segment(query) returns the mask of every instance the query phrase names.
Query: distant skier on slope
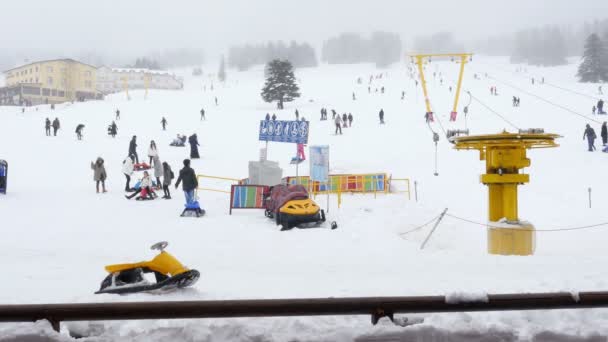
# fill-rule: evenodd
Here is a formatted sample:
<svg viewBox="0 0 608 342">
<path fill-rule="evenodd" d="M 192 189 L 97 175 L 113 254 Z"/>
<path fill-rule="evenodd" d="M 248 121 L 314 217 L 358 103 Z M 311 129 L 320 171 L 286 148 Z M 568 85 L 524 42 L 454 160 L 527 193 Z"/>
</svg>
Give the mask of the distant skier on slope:
<svg viewBox="0 0 608 342">
<path fill-rule="evenodd" d="M 161 123 L 163 131 L 164 130 L 166 130 L 167 121 L 165 117 L 162 117 Z"/>
<path fill-rule="evenodd" d="M 384 116 L 385 114 L 382 108 L 379 113 L 380 124 L 384 124 L 385 123 L 384 120 Z"/>
</svg>

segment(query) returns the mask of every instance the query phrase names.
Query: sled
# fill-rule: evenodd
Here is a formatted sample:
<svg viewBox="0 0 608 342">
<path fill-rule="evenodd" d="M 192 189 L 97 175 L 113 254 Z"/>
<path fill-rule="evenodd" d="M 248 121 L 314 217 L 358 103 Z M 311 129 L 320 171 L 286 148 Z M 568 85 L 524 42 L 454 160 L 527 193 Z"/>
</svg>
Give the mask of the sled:
<svg viewBox="0 0 608 342">
<path fill-rule="evenodd" d="M 194 202 L 186 204 L 184 209 L 180 216 L 183 217 L 201 217 L 205 215 L 205 210 L 201 208 L 200 209 L 200 205 L 198 201 L 194 201 Z"/>
</svg>

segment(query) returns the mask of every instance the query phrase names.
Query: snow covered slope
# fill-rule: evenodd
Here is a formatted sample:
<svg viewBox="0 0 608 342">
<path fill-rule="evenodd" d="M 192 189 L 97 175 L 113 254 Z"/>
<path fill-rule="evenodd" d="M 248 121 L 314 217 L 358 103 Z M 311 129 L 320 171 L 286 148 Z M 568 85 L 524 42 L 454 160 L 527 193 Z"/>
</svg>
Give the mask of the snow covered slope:
<svg viewBox="0 0 608 342">
<path fill-rule="evenodd" d="M 4 276 L 0 284 L 0 303 L 24 303 L 311 297 L 428 295 L 458 292 L 487 293 L 607 289 L 606 226 L 587 230 L 537 233 L 537 253 L 530 257 L 487 256 L 485 227 L 446 217 L 424 250 L 419 249 L 430 227 L 405 235 L 400 235 L 430 220 L 445 208 L 453 215 L 485 223 L 487 190 L 478 180 L 484 166 L 476 152 L 457 151 L 442 137 L 438 147 L 439 176 L 433 176 L 434 144 L 423 117 L 425 111 L 421 91 L 408 76 L 405 64 L 380 71 L 369 65 L 345 65 L 296 70 L 303 96 L 280 112 L 261 100 L 260 91 L 264 81 L 261 67 L 244 73 L 230 72 L 225 86 L 215 83 L 215 92 L 201 90 L 210 80 L 186 75 L 185 91 L 151 91 L 147 100 L 142 91 L 132 91 L 130 102 L 122 92 L 103 101 L 60 105 L 53 112 L 46 106 L 28 108 L 0 107 L 0 158 L 10 162 L 8 195 L 0 197 L 0 254 Z M 268 111 L 283 119 L 293 119 L 295 107 L 311 124 L 309 144 L 330 144 L 332 173 L 386 172 L 398 178 L 407 177 L 418 183 L 418 203 L 401 195 L 374 196 L 345 195 L 340 210 L 332 197 L 328 217 L 341 225 L 336 231 L 319 229 L 282 232 L 258 210 L 238 211 L 228 216 L 228 195 L 210 192 L 198 193 L 208 215 L 200 219 L 180 218 L 184 195 L 172 187 L 173 200 L 126 201 L 121 163 L 126 156 L 131 135 L 138 135 L 139 155 L 144 160 L 150 139 L 157 142 L 161 160 L 169 162 L 176 174 L 189 149 L 168 147 L 175 135 L 198 133 L 202 158 L 193 162 L 196 173 L 245 179 L 249 160 L 256 160 L 263 143 L 256 141 L 259 122 Z M 563 136 L 560 148 L 531 151 L 531 183 L 520 188 L 520 216 L 541 229 L 582 226 L 606 221 L 608 202 L 602 199 L 608 191 L 605 175 L 608 164 L 608 154 L 587 152 L 582 136 L 587 120 L 506 85 L 502 81 L 589 116 L 598 85 L 575 83 L 575 65 L 515 72 L 505 59 L 479 57 L 467 66 L 464 88 L 519 128 L 541 127 Z M 368 317 L 121 322 L 67 325 L 73 330 L 107 339 L 158 340 L 238 340 L 285 341 L 290 339 L 348 341 L 363 333 L 404 330 L 387 325 L 371 328 Z M 584 311 L 427 315 L 425 324 L 406 329 L 431 329 L 513 332 L 522 340 L 546 330 L 579 336 L 608 333 L 608 314 L 605 310 Z M 104 264 L 152 259 L 151 243 L 170 240 L 169 250 L 185 264 L 201 271 L 201 280 L 194 288 L 164 296 L 145 294 L 127 296 L 93 295 L 105 275 Z M 458 65 L 445 61 L 432 64 L 427 74 L 432 104 L 445 128 L 465 128 L 462 113 L 456 123 L 448 122 L 454 94 L 449 89 L 457 75 Z M 515 128 L 477 102 L 471 103 L 467 120 L 472 134 L 494 133 Z M 354 125 L 335 137 L 331 120 L 319 121 L 321 107 L 354 114 Z M 279 161 L 286 175 L 296 175 L 289 162 L 296 150 L 292 144 L 270 143 L 268 159 Z M 108 194 L 96 195 L 89 163 L 100 156 L 106 160 Z M 43 324 L 0 324 L 0 337 L 50 330 Z M 57 137 L 44 136 L 44 118 L 60 118 L 63 128 Z M 121 112 L 116 140 L 105 134 L 117 107 Z M 367 92 L 369 75 L 385 72 L 385 77 L 372 83 L 372 95 Z M 73 130 L 79 123 L 85 124 L 84 141 L 77 141 Z M 544 77 L 547 83 L 531 85 L 530 77 Z M 384 108 L 386 125 L 379 125 L 378 110 Z M 511 96 L 521 97 L 520 108 L 511 107 Z M 161 116 L 168 119 L 168 131 L 161 131 Z M 204 106 L 208 120 L 200 121 L 199 110 Z M 490 96 L 489 87 L 497 85 L 499 96 Z M 460 109 L 470 100 L 463 90 Z M 588 206 L 588 188 L 592 188 L 593 206 Z M 443 85 L 431 75 L 442 72 Z M 554 87 L 548 83 L 584 94 L 577 94 Z M 386 94 L 373 92 L 384 85 Z M 600 124 L 591 122 L 599 135 Z M 308 174 L 306 163 L 299 172 Z"/>
</svg>

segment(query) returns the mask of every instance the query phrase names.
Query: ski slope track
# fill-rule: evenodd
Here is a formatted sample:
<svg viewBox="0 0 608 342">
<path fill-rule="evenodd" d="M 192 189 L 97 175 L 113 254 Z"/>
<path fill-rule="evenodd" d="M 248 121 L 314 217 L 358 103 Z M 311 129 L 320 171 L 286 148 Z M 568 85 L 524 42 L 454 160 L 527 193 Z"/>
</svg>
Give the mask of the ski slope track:
<svg viewBox="0 0 608 342">
<path fill-rule="evenodd" d="M 434 143 L 424 120 L 425 107 L 422 92 L 409 77 L 405 63 L 381 71 L 370 65 L 324 66 L 295 70 L 303 96 L 280 111 L 262 101 L 263 67 L 244 72 L 229 71 L 226 85 L 214 82 L 215 91 L 202 91 L 213 79 L 190 76 L 190 70 L 177 70 L 186 78 L 184 91 L 151 91 L 145 100 L 143 91 L 115 94 L 102 101 L 58 105 L 53 112 L 47 105 L 27 108 L 0 107 L 0 158 L 9 161 L 8 194 L 0 196 L 0 258 L 4 275 L 0 284 L 0 304 L 136 301 L 433 295 L 608 290 L 608 226 L 561 232 L 537 232 L 536 255 L 527 257 L 492 256 L 486 253 L 486 228 L 446 216 L 422 251 L 419 247 L 433 225 L 402 236 L 448 208 L 450 214 L 479 222 L 487 222 L 487 188 L 478 181 L 485 167 L 476 151 L 455 151 L 442 134 L 438 146 L 438 176 L 434 176 Z M 177 133 L 199 136 L 201 159 L 192 161 L 196 173 L 235 178 L 247 178 L 248 161 L 257 160 L 264 143 L 257 140 L 259 121 L 268 112 L 286 120 L 293 119 L 295 108 L 311 123 L 309 145 L 330 144 L 331 173 L 360 173 L 383 172 L 418 183 L 418 203 L 402 194 L 378 195 L 345 195 L 340 209 L 334 196 L 330 198 L 328 220 L 338 221 L 338 230 L 320 229 L 282 231 L 259 210 L 236 210 L 228 216 L 229 196 L 223 193 L 199 192 L 200 202 L 208 214 L 200 219 L 179 217 L 184 203 L 182 192 L 171 187 L 173 200 L 126 201 L 121 167 L 132 135 L 137 135 L 139 159 L 147 159 L 147 146 L 155 139 L 161 160 L 169 162 L 176 174 L 190 149 L 168 146 Z M 448 122 L 454 95 L 448 88 L 457 77 L 458 64 L 437 61 L 426 67 L 431 102 L 445 129 L 465 128 L 462 108 L 468 101 L 467 91 L 520 128 L 539 128 L 562 135 L 559 148 L 529 151 L 531 183 L 520 187 L 519 215 L 540 229 L 585 226 L 608 221 L 607 154 L 601 153 L 600 124 L 589 121 L 596 130 L 598 151 L 590 153 L 582 136 L 587 120 L 529 95 L 529 92 L 590 117 L 598 84 L 577 84 L 575 77 L 578 59 L 565 66 L 550 68 L 527 67 L 521 73 L 504 58 L 476 57 L 466 68 L 458 120 Z M 352 341 L 361 336 L 384 334 L 425 337 L 449 336 L 476 336 L 503 341 L 573 341 L 608 335 L 608 310 L 545 311 L 419 315 L 425 323 L 399 328 L 385 320 L 373 327 L 369 317 L 339 317 L 86 322 L 64 322 L 61 334 L 54 333 L 47 322 L 28 324 L 0 324 L 0 340 L 17 341 L 25 337 L 44 336 L 54 341 L 71 341 L 68 331 L 85 336 L 84 341 Z M 94 295 L 106 273 L 105 264 L 150 260 L 155 254 L 148 246 L 163 239 L 170 242 L 168 250 L 189 267 L 201 271 L 201 279 L 194 287 L 168 294 Z M 475 101 L 469 107 L 468 126 L 472 134 L 497 133 L 514 128 Z M 286 175 L 295 175 L 295 168 L 289 162 L 296 152 L 295 144 L 269 143 L 268 159 L 279 162 Z M 108 194 L 96 194 L 90 162 L 100 156 L 105 159 Z M 336 137 L 330 109 L 354 114 L 353 126 Z M 45 137 L 44 119 L 58 117 L 63 125 L 57 137 Z M 119 107 L 118 136 L 113 140 L 106 131 Z M 588 97 L 537 82 L 532 86 L 531 76 L 592 97 Z M 77 141 L 74 130 L 79 123 L 85 124 L 83 141 Z M 369 76 L 381 73 L 385 76 L 371 83 L 372 93 L 367 92 Z M 322 106 L 330 111 L 329 121 L 319 121 Z M 512 96 L 521 97 L 521 107 L 511 107 Z M 378 111 L 384 110 L 386 125 L 379 125 Z M 161 117 L 167 117 L 167 131 L 161 131 Z M 302 163 L 299 174 L 308 174 L 308 163 Z M 200 121 L 200 108 L 206 109 L 206 121 Z M 498 96 L 490 95 L 490 86 L 497 86 Z M 319 205 L 327 206 L 325 196 L 318 196 Z M 592 205 L 589 209 L 588 188 L 592 188 Z M 443 85 L 431 72 L 443 74 Z M 526 92 L 511 88 L 497 80 L 519 87 Z M 608 120 L 607 116 L 592 116 L 596 121 Z M 374 92 L 384 85 L 386 93 Z"/>
</svg>

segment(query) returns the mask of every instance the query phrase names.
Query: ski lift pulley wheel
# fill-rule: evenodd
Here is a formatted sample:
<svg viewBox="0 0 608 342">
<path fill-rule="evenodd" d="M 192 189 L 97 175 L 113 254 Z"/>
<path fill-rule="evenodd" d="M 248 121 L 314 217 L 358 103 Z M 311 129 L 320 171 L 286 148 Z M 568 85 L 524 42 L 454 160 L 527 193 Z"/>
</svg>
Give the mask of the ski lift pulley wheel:
<svg viewBox="0 0 608 342">
<path fill-rule="evenodd" d="M 158 250 L 162 252 L 168 246 L 168 242 L 166 241 L 161 241 L 156 243 L 151 246 L 151 250 Z"/>
</svg>

